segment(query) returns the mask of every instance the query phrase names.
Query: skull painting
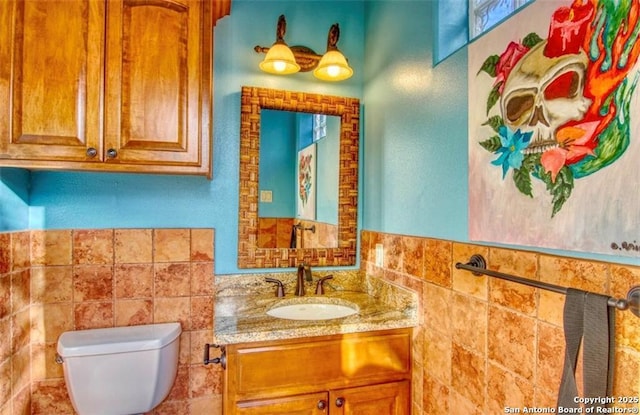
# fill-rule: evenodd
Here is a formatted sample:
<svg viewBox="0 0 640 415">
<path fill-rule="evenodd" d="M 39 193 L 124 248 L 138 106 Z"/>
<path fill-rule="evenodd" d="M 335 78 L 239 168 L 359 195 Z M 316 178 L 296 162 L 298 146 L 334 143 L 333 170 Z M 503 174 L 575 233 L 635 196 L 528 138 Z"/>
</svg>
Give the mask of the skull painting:
<svg viewBox="0 0 640 415">
<path fill-rule="evenodd" d="M 539 153 L 558 146 L 555 135 L 557 128 L 571 121 L 577 121 L 583 118 L 592 101 L 583 95 L 584 91 L 585 75 L 588 59 L 586 53 L 581 50 L 576 54 L 568 54 L 553 58 L 546 57 L 543 53 L 547 42 L 543 41 L 537 44 L 521 58 L 510 73 L 506 80 L 500 102 L 504 123 L 513 131 L 519 130 L 523 133 L 532 132 L 530 145 L 523 151 L 527 154 Z"/>
</svg>

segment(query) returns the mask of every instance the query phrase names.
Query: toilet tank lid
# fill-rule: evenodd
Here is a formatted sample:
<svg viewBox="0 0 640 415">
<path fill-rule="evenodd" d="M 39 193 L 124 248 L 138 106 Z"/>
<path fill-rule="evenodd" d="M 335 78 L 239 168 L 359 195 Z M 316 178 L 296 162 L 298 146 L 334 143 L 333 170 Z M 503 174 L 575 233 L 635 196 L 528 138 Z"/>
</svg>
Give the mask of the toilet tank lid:
<svg viewBox="0 0 640 415">
<path fill-rule="evenodd" d="M 162 348 L 177 338 L 181 332 L 180 323 L 166 323 L 132 326 L 71 331 L 65 332 L 60 336 L 57 346 L 57 352 L 62 358 L 140 351 Z"/>
</svg>

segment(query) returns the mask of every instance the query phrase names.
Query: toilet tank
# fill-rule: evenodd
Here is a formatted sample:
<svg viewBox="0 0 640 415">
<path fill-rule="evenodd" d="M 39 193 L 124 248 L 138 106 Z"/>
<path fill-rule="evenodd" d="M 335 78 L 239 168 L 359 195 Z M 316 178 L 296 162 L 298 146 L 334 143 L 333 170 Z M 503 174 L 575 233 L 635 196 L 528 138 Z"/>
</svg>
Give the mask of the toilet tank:
<svg viewBox="0 0 640 415">
<path fill-rule="evenodd" d="M 178 364 L 179 340 L 181 329 L 179 322 L 64 332 L 58 340 L 57 351 L 62 360 L 66 385 L 75 410 L 81 415 L 86 414 L 121 415 L 148 412 L 163 401 L 169 393 L 176 376 Z"/>
</svg>

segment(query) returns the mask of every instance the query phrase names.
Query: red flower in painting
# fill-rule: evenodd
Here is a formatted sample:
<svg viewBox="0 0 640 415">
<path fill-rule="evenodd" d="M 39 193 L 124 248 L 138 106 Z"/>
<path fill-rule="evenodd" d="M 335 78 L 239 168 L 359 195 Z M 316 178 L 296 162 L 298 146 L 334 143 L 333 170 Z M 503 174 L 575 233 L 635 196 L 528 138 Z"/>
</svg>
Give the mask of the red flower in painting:
<svg viewBox="0 0 640 415">
<path fill-rule="evenodd" d="M 579 124 L 574 126 L 564 127 L 558 130 L 556 137 L 559 143 L 558 147 L 548 150 L 541 155 L 541 164 L 546 172 L 550 173 L 552 182 L 555 183 L 558 173 L 565 165 L 569 164 L 568 160 L 577 158 L 581 158 L 586 155 L 590 155 L 595 156 L 592 148 L 588 145 L 592 138 L 600 122 L 596 121 Z"/>
<path fill-rule="evenodd" d="M 529 48 L 521 44 L 511 41 L 505 50 L 500 56 L 496 68 L 496 78 L 493 86 L 500 84 L 499 91 L 501 93 L 504 86 L 504 82 L 518 61 L 528 52 Z"/>
</svg>

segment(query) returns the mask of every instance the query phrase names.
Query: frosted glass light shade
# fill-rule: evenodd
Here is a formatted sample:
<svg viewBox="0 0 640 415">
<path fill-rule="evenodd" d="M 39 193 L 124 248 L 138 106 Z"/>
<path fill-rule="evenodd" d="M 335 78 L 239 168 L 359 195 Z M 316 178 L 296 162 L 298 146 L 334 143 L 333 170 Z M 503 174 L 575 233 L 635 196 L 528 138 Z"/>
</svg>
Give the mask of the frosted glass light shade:
<svg viewBox="0 0 640 415">
<path fill-rule="evenodd" d="M 328 50 L 323 56 L 314 72 L 314 76 L 321 80 L 330 81 L 341 81 L 350 78 L 353 74 L 353 69 L 348 64 L 343 54 L 338 50 Z"/>
<path fill-rule="evenodd" d="M 285 43 L 275 43 L 268 51 L 263 61 L 259 65 L 260 69 L 268 73 L 275 74 L 279 74 L 283 75 L 296 73 L 300 70 L 300 66 L 296 62 L 292 51 Z"/>
</svg>

